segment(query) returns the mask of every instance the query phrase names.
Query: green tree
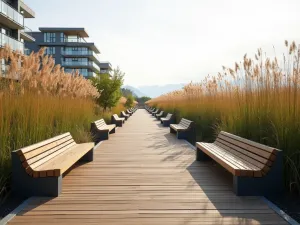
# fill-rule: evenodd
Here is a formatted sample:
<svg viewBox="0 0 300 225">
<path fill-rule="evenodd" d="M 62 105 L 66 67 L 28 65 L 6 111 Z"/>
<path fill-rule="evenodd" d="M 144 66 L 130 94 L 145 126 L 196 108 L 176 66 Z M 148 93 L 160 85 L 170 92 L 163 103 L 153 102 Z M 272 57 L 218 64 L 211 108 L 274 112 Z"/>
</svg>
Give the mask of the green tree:
<svg viewBox="0 0 300 225">
<path fill-rule="evenodd" d="M 142 96 L 144 97 L 137 98 L 137 100 L 138 102 L 143 104 L 144 103 L 148 101 L 149 100 L 151 100 L 151 98 L 146 96 Z"/>
<path fill-rule="evenodd" d="M 124 77 L 125 74 L 118 68 L 113 70 L 113 74 L 112 77 L 108 74 L 98 74 L 97 77 L 91 79 L 95 87 L 97 87 L 98 91 L 101 92 L 101 96 L 97 99 L 97 103 L 105 110 L 108 108 L 111 108 L 117 105 L 122 95 L 121 90 L 121 86 L 123 85 Z"/>
<path fill-rule="evenodd" d="M 134 94 L 130 89 L 122 88 L 121 91 L 122 91 L 122 95 L 127 98 L 129 95 L 135 96 L 134 95 Z"/>
<path fill-rule="evenodd" d="M 133 95 L 128 95 L 127 98 L 127 100 L 125 104 L 125 107 L 130 108 L 134 106 L 134 99 Z"/>
</svg>

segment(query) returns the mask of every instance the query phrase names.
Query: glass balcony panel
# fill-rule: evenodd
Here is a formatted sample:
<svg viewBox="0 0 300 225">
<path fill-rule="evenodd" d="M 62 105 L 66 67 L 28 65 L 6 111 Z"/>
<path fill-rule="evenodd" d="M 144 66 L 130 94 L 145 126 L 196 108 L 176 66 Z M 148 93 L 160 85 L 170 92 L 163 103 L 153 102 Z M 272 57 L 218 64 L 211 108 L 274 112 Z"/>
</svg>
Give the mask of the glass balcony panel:
<svg viewBox="0 0 300 225">
<path fill-rule="evenodd" d="M 6 45 L 9 45 L 12 50 L 15 51 L 21 51 L 23 54 L 24 50 L 24 43 L 23 43 L 12 38 L 4 34 L 0 34 L 0 46 L 3 47 Z"/>
<path fill-rule="evenodd" d="M 22 26 L 24 26 L 24 18 L 22 14 L 21 14 L 16 10 L 4 2 L 0 0 L 0 13 L 1 13 L 8 17 L 9 18 Z"/>
</svg>

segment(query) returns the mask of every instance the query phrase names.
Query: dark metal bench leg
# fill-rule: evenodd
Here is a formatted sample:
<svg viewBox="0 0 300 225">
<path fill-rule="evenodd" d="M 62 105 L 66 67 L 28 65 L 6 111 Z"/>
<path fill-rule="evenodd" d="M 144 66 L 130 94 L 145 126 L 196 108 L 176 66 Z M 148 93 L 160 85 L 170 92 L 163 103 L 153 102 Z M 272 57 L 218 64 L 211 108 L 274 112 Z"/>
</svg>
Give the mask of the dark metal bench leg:
<svg viewBox="0 0 300 225">
<path fill-rule="evenodd" d="M 170 127 L 170 133 L 175 134 L 177 133 L 174 129 Z"/>
<path fill-rule="evenodd" d="M 62 176 L 56 177 L 50 177 L 34 178 L 27 174 L 20 161 L 19 157 L 16 153 L 12 153 L 12 192 L 17 195 L 25 197 L 38 196 L 57 197 L 61 193 L 62 187 Z"/>
<path fill-rule="evenodd" d="M 93 161 L 94 149 L 95 148 L 92 149 L 83 156 L 80 160 L 80 161 L 87 162 L 92 162 Z"/>
<path fill-rule="evenodd" d="M 266 196 L 279 195 L 284 192 L 283 173 L 283 165 L 282 152 L 277 154 L 276 159 L 272 166 L 270 170 L 265 176 L 261 177 L 254 178 L 248 177 L 241 177 L 233 176 L 233 184 L 234 192 L 239 196 Z"/>
<path fill-rule="evenodd" d="M 179 132 L 178 130 L 177 135 L 177 139 L 187 139 L 187 132 Z"/>
<path fill-rule="evenodd" d="M 199 161 L 208 161 L 212 160 L 209 156 L 204 153 L 201 149 L 197 148 L 196 151 L 196 160 Z"/>
<path fill-rule="evenodd" d="M 112 134 L 116 132 L 116 127 L 112 129 L 109 133 Z"/>
</svg>

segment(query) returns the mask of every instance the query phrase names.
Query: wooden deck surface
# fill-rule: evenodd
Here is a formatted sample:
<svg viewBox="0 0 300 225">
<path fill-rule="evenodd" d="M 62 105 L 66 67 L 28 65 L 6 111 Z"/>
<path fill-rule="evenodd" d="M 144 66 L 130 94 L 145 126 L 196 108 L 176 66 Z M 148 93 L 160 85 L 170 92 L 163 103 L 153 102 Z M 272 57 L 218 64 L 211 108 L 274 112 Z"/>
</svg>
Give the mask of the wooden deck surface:
<svg viewBox="0 0 300 225">
<path fill-rule="evenodd" d="M 77 166 L 63 178 L 63 192 L 58 198 L 32 198 L 29 205 L 9 223 L 14 224 L 22 223 L 27 224 L 121 224 L 127 225 L 152 224 L 162 225 L 177 224 L 189 225 L 194 224 L 222 224 L 226 225 L 243 224 L 288 224 L 271 209 L 267 205 L 260 197 L 237 197 L 232 191 L 230 175 L 211 163 L 195 162 L 195 151 L 184 141 L 175 139 L 175 135 L 171 135 L 168 128 L 162 128 L 158 122 L 144 110 L 139 110 L 126 122 L 124 127 L 118 129 L 116 134 L 111 135 L 109 140 L 102 143 L 95 153 L 93 162 Z"/>
</svg>

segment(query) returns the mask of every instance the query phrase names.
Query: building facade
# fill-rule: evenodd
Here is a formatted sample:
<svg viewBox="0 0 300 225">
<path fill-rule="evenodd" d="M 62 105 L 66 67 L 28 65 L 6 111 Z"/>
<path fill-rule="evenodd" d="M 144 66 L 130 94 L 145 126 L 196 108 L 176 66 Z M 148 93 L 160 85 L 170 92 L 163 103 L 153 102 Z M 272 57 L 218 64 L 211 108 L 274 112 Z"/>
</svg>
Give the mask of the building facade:
<svg viewBox="0 0 300 225">
<path fill-rule="evenodd" d="M 110 62 L 106 62 L 102 61 L 100 63 L 100 74 L 110 74 L 112 77 L 112 66 Z"/>
<path fill-rule="evenodd" d="M 63 28 L 45 27 L 43 28 L 39 28 L 40 32 L 32 32 L 32 36 L 35 38 L 36 42 L 26 42 L 25 45 L 29 50 L 30 53 L 32 51 L 37 52 L 41 48 L 45 47 L 46 49 L 45 53 L 51 55 L 55 61 L 56 64 L 60 64 L 64 68 L 67 73 L 74 73 L 77 69 L 80 74 L 87 78 L 96 76 L 97 73 L 100 73 L 100 63 L 98 55 L 100 52 L 99 50 L 93 42 L 89 42 L 85 39 L 89 37 L 87 33 L 84 28 Z"/>
<path fill-rule="evenodd" d="M 31 30 L 25 26 L 25 18 L 35 18 L 35 12 L 25 4 L 23 0 L 0 0 L 0 49 L 7 45 L 14 51 L 21 51 L 23 54 L 25 50 L 24 45 L 24 41 L 30 42 L 34 42 L 35 40 L 31 35 Z"/>
</svg>

